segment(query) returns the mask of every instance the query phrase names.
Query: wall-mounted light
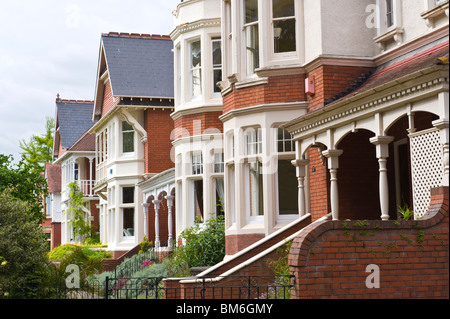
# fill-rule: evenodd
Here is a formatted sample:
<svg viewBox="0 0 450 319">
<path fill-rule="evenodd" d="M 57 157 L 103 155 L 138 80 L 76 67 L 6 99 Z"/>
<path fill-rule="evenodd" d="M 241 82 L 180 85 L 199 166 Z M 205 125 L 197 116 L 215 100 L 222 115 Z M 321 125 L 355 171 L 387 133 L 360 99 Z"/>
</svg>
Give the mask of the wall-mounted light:
<svg viewBox="0 0 450 319">
<path fill-rule="evenodd" d="M 312 166 L 312 171 L 313 173 L 317 171 L 316 170 L 315 166 Z"/>
</svg>

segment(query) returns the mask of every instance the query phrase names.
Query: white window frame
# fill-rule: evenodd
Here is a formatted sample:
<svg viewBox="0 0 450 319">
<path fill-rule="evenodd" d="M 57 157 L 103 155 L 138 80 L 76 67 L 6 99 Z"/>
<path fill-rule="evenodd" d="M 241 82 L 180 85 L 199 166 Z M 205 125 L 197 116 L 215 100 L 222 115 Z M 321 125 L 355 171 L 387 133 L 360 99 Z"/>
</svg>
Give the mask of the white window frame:
<svg viewBox="0 0 450 319">
<path fill-rule="evenodd" d="M 281 128 L 277 128 L 275 129 L 276 143 L 275 148 L 277 151 L 277 153 L 294 153 L 295 151 L 295 143 L 292 138 L 291 134 L 285 129 Z M 291 146 L 291 150 L 286 151 L 285 146 L 285 142 L 290 142 Z M 281 131 L 282 129 L 283 133 L 282 139 L 278 138 L 280 129 Z M 282 150 L 280 150 L 279 145 L 280 141 L 282 144 Z"/>
<path fill-rule="evenodd" d="M 257 155 L 262 153 L 262 131 L 261 127 L 249 127 L 244 130 L 244 154 L 248 156 L 249 155 Z"/>
<path fill-rule="evenodd" d="M 215 151 L 213 155 L 213 172 L 216 174 L 223 174 L 224 172 L 224 152 L 222 151 Z M 217 169 L 218 168 L 220 169 Z"/>
<path fill-rule="evenodd" d="M 191 171 L 191 175 L 195 175 L 193 176 L 199 175 L 203 175 L 204 169 L 203 164 L 203 154 L 200 152 L 195 152 L 191 154 L 191 165 L 190 167 Z"/>
<path fill-rule="evenodd" d="M 297 18 L 297 0 L 292 0 L 294 5 L 294 16 L 288 16 L 284 17 L 274 18 L 273 5 L 273 0 L 271 0 L 270 11 L 271 24 L 270 29 L 270 39 L 271 39 L 270 43 L 271 53 L 276 57 L 284 58 L 289 57 L 293 57 L 297 56 L 298 48 L 299 44 L 298 39 L 299 34 L 297 26 L 298 23 Z M 295 24 L 295 46 L 296 50 L 292 51 L 282 52 L 275 52 L 275 46 L 274 42 L 275 38 L 275 28 L 274 26 L 276 21 L 283 21 L 286 20 L 294 20 Z"/>
<path fill-rule="evenodd" d="M 125 120 L 121 120 L 120 124 L 121 138 L 121 153 L 123 156 L 127 156 L 134 155 L 134 154 L 136 150 L 136 133 L 134 129 L 130 123 Z M 125 152 L 124 149 L 124 134 L 126 133 L 128 134 L 132 132 L 133 134 L 133 151 L 129 152 Z M 132 130 L 124 130 L 123 127 L 123 123 L 126 123 L 132 127 Z"/>
<path fill-rule="evenodd" d="M 202 66 L 203 64 L 202 61 L 202 41 L 200 38 L 196 38 L 188 43 L 189 51 L 188 49 L 189 54 L 188 59 L 189 57 L 189 87 L 190 91 L 189 96 L 191 101 L 193 101 L 201 99 L 203 94 Z M 195 68 L 192 64 L 192 45 L 197 42 L 199 42 L 200 46 L 200 65 L 196 67 Z M 199 86 L 200 90 L 200 94 L 196 95 L 194 95 L 194 72 L 195 72 L 198 71 L 200 76 L 200 84 Z"/>
<path fill-rule="evenodd" d="M 120 190 L 121 201 L 120 202 L 120 212 L 121 216 L 120 220 L 121 228 L 121 237 L 123 241 L 133 241 L 135 237 L 136 231 L 136 204 L 135 206 L 136 200 L 136 187 L 133 185 L 121 185 Z M 129 236 L 125 235 L 125 234 L 124 222 L 123 224 L 125 209 L 129 209 L 132 208 L 133 210 L 133 236 Z M 132 188 L 134 189 L 133 194 L 133 203 L 124 203 L 123 193 L 125 188 Z"/>
<path fill-rule="evenodd" d="M 261 33 L 261 27 L 259 23 L 261 17 L 260 6 L 259 0 L 257 0 L 258 20 L 246 23 L 246 1 L 244 0 L 242 2 L 242 20 L 243 28 L 242 26 L 243 44 L 243 59 L 241 60 L 245 61 L 244 66 L 244 74 L 248 77 L 256 76 L 256 69 L 260 68 L 261 62 L 261 42 L 259 38 Z M 257 32 L 255 39 L 257 46 L 256 50 L 258 53 L 255 58 L 255 52 L 252 56 L 253 65 L 250 66 L 249 64 L 247 44 L 247 29 L 252 27 L 256 27 Z M 255 61 L 257 58 L 257 63 L 255 68 Z"/>
<path fill-rule="evenodd" d="M 215 92 L 215 91 L 216 84 L 214 80 L 215 78 L 215 74 L 213 74 L 217 71 L 221 71 L 223 75 L 223 51 L 222 41 L 220 37 L 212 37 L 211 40 L 211 52 L 212 74 L 212 81 L 211 79 L 212 85 L 212 96 L 215 97 L 221 97 L 221 95 L 220 86 L 218 92 Z M 221 64 L 214 64 L 214 45 L 215 43 L 219 43 L 221 54 Z M 222 80 L 221 78 L 220 81 Z"/>
</svg>

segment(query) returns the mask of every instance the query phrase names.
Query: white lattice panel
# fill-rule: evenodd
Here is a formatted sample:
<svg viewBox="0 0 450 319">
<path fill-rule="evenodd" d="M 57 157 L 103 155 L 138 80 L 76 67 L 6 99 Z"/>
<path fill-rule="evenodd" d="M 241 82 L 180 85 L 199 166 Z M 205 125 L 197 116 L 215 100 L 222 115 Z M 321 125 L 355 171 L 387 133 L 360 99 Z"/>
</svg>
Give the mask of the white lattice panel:
<svg viewBox="0 0 450 319">
<path fill-rule="evenodd" d="M 410 137 L 411 147 L 411 157 L 413 188 L 414 211 L 416 219 L 422 217 L 427 211 L 430 200 L 430 189 L 436 187 L 440 186 L 442 180 L 443 172 L 442 149 L 438 130 L 427 130 L 422 134 L 418 133 L 414 134 Z"/>
</svg>

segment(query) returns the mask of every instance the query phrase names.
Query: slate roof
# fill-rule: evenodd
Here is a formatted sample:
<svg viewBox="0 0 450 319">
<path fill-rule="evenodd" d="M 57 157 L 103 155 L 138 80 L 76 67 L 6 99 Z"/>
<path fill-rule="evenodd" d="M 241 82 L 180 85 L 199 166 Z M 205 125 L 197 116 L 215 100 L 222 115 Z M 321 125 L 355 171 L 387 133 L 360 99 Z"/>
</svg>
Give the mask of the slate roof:
<svg viewBox="0 0 450 319">
<path fill-rule="evenodd" d="M 83 101 L 61 100 L 56 102 L 57 122 L 57 127 L 59 127 L 59 131 L 61 142 L 61 147 L 67 149 L 73 146 L 85 132 L 95 124 L 92 120 L 93 105 L 93 101 Z"/>
<path fill-rule="evenodd" d="M 148 97 L 173 98 L 174 92 L 173 49 L 173 43 L 169 36 L 139 35 L 123 33 L 109 33 L 107 34 L 102 34 L 102 41 L 106 58 L 107 67 L 109 71 L 110 82 L 114 96 L 131 97 Z"/>
</svg>

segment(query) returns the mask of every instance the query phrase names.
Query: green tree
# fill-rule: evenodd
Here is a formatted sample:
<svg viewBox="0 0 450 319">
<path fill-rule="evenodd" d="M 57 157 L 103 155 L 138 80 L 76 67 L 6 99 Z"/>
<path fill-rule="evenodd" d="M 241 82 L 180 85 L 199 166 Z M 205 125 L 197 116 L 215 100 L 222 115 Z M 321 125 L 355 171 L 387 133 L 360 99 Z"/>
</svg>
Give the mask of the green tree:
<svg viewBox="0 0 450 319">
<path fill-rule="evenodd" d="M 23 159 L 17 165 L 13 164 L 13 157 L 9 155 L 0 154 L 0 192 L 11 188 L 11 193 L 14 198 L 24 201 L 28 204 L 28 212 L 32 221 L 34 221 L 38 224 L 40 224 L 44 218 L 43 205 L 43 198 L 48 195 L 47 185 L 47 181 L 42 175 Z"/>
<path fill-rule="evenodd" d="M 0 254 L 1 258 L 0 269 L 0 292 L 8 291 L 9 297 L 16 298 L 30 297 L 41 286 L 43 282 L 48 280 L 51 272 L 47 252 L 47 246 L 46 238 L 41 228 L 32 220 L 27 212 L 29 209 L 29 203 L 15 198 L 13 189 L 0 190 Z"/>
<path fill-rule="evenodd" d="M 38 136 L 34 134 L 27 143 L 24 139 L 20 141 L 20 148 L 24 151 L 21 154 L 27 164 L 34 168 L 41 173 L 44 173 L 45 169 L 45 163 L 52 162 L 53 142 L 54 131 L 55 123 L 54 119 L 50 117 L 46 117 L 45 133 Z"/>
</svg>

